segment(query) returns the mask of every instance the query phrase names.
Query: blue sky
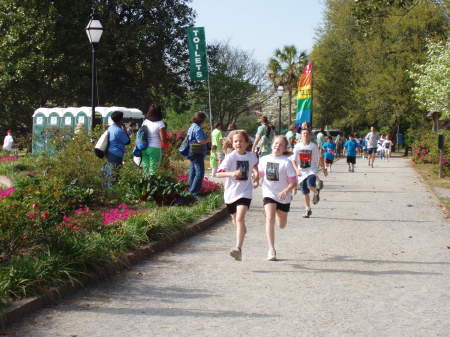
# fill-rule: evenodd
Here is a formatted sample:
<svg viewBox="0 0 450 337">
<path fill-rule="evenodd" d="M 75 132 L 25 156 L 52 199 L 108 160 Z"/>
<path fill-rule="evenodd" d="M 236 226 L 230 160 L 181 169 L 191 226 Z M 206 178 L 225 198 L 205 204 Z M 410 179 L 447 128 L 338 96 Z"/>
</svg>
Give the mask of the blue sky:
<svg viewBox="0 0 450 337">
<path fill-rule="evenodd" d="M 204 26 L 207 42 L 220 41 L 229 41 L 231 45 L 252 52 L 256 60 L 266 64 L 276 48 L 280 48 L 286 45 L 294 45 L 300 50 L 306 50 L 310 52 L 314 43 L 315 29 L 322 23 L 323 0 L 199 0 L 193 0 L 191 6 L 197 11 L 196 26 Z"/>
</svg>

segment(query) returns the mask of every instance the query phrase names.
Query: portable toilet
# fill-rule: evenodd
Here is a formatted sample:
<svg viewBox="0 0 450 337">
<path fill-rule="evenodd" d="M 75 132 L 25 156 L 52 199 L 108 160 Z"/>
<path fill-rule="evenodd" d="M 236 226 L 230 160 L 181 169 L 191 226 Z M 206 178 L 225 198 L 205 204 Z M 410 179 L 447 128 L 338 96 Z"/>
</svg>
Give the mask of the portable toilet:
<svg viewBox="0 0 450 337">
<path fill-rule="evenodd" d="M 87 130 L 91 129 L 90 128 L 90 123 L 91 117 L 90 119 L 91 111 L 92 111 L 90 107 L 79 107 L 81 108 L 76 108 L 76 126 L 81 125 Z"/>
<path fill-rule="evenodd" d="M 109 125 L 113 124 L 111 116 L 114 111 L 119 111 L 123 112 L 124 122 L 128 124 L 133 121 L 137 123 L 138 127 L 141 126 L 145 117 L 141 110 L 133 108 L 119 107 L 108 107 L 98 111 L 102 114 L 102 120 L 104 125 Z"/>
<path fill-rule="evenodd" d="M 33 119 L 32 142 L 32 152 L 41 152 L 46 150 L 46 138 L 44 134 L 47 124 L 47 108 L 38 108 L 34 113 L 32 117 Z"/>
<path fill-rule="evenodd" d="M 69 132 L 74 132 L 76 124 L 76 119 L 77 109 L 72 107 L 68 107 L 70 108 L 62 109 L 62 114 L 61 119 L 62 117 L 61 123 L 61 127 L 65 129 Z"/>
</svg>

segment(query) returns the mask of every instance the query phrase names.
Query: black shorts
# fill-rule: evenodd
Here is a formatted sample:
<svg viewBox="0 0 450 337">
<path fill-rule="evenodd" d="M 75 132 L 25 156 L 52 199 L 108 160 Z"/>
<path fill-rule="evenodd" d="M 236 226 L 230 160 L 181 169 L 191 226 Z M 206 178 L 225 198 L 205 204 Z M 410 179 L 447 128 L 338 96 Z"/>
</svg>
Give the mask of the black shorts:
<svg viewBox="0 0 450 337">
<path fill-rule="evenodd" d="M 369 155 L 377 152 L 377 148 L 368 148 L 368 153 Z"/>
<path fill-rule="evenodd" d="M 333 164 L 333 160 L 329 159 L 327 159 L 324 161 L 328 164 Z"/>
<path fill-rule="evenodd" d="M 237 206 L 239 205 L 243 205 L 248 207 L 249 208 L 251 203 L 251 199 L 245 198 L 241 198 L 230 204 L 226 204 L 229 212 L 229 214 L 235 214 L 237 210 Z"/>
<path fill-rule="evenodd" d="M 281 203 L 278 202 L 270 198 L 266 197 L 264 198 L 263 199 L 263 203 L 264 205 L 272 203 L 274 203 L 277 205 L 276 209 L 285 212 L 289 212 L 290 208 L 290 203 L 285 204 Z"/>
<path fill-rule="evenodd" d="M 347 163 L 355 165 L 353 164 L 356 164 L 356 156 L 347 156 Z"/>
</svg>

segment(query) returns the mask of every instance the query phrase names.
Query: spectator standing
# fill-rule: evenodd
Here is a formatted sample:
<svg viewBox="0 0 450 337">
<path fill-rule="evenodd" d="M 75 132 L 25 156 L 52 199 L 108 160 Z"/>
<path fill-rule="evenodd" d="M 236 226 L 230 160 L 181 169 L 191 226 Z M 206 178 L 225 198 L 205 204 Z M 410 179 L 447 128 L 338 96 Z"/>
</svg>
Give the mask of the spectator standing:
<svg viewBox="0 0 450 337">
<path fill-rule="evenodd" d="M 227 129 L 223 135 L 224 137 L 228 137 L 230 133 L 231 132 L 237 129 L 236 123 L 233 122 L 228 125 Z"/>
<path fill-rule="evenodd" d="M 271 125 L 267 125 L 265 129 L 265 133 L 261 138 L 259 142 L 258 149 L 259 147 L 259 154 L 261 157 L 266 155 L 271 154 L 272 150 L 271 147 L 273 139 L 274 131 L 274 127 Z"/>
<path fill-rule="evenodd" d="M 211 144 L 210 165 L 212 170 L 211 174 L 212 178 L 216 176 L 217 169 L 219 164 L 221 163 L 224 158 L 224 154 L 222 150 L 222 143 L 223 137 L 222 130 L 222 126 L 220 122 L 216 122 L 214 129 L 211 134 Z"/>
<path fill-rule="evenodd" d="M 142 126 L 147 128 L 147 135 L 148 147 L 142 150 L 142 166 L 145 174 L 155 174 L 160 166 L 162 157 L 162 145 L 166 137 L 166 124 L 162 121 L 163 117 L 162 108 L 159 104 L 150 104 L 144 121 Z"/>
<path fill-rule="evenodd" d="M 261 139 L 266 133 L 267 129 L 269 125 L 269 122 L 266 116 L 263 116 L 260 122 L 260 126 L 258 127 L 252 147 L 252 152 L 256 152 L 257 153 L 260 151 L 259 146 L 260 148 L 260 144 L 259 144 Z"/>
<path fill-rule="evenodd" d="M 204 161 L 207 149 L 206 145 L 209 141 L 202 128 L 202 126 L 207 117 L 205 113 L 199 110 L 193 117 L 191 121 L 192 123 L 188 130 L 187 135 L 189 138 L 190 150 L 188 156 L 190 163 L 188 183 L 189 187 L 189 191 L 194 197 L 198 197 L 204 176 Z M 192 144 L 199 144 L 202 146 L 196 146 L 197 150 L 193 152 Z"/>
<path fill-rule="evenodd" d="M 13 149 L 14 140 L 12 136 L 12 130 L 8 130 L 6 131 L 6 135 L 4 138 L 3 146 L 3 150 L 8 151 L 12 151 Z"/>
<path fill-rule="evenodd" d="M 137 126 L 136 122 L 132 121 L 131 121 L 128 126 L 127 129 L 127 133 L 129 137 L 130 137 L 137 132 Z"/>
</svg>

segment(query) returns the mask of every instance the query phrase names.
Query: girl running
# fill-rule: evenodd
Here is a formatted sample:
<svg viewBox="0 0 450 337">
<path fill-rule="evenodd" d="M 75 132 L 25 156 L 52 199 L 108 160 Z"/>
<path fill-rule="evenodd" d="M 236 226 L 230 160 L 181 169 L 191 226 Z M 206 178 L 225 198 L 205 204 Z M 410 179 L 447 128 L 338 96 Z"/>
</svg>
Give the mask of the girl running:
<svg viewBox="0 0 450 337">
<path fill-rule="evenodd" d="M 336 145 L 333 141 L 331 136 L 327 136 L 326 138 L 326 142 L 322 145 L 322 149 L 324 150 L 324 157 L 326 165 L 327 168 L 329 172 L 331 172 L 331 168 L 333 163 L 336 151 Z"/>
<path fill-rule="evenodd" d="M 236 226 L 236 247 L 230 251 L 230 255 L 236 260 L 240 261 L 242 256 L 242 246 L 246 232 L 245 217 L 251 203 L 253 187 L 258 187 L 258 173 L 257 166 L 258 160 L 255 153 L 247 151 L 249 143 L 249 135 L 243 130 L 235 130 L 231 138 L 232 140 L 233 151 L 225 156 L 225 158 L 219 167 L 216 177 L 221 178 L 226 178 L 224 186 L 224 199 L 232 219 L 233 224 Z"/>
<path fill-rule="evenodd" d="M 267 260 L 273 261 L 276 260 L 276 253 L 274 245 L 275 228 L 275 218 L 278 224 L 281 229 L 285 228 L 287 221 L 287 217 L 290 207 L 291 195 L 291 191 L 295 190 L 297 183 L 297 175 L 292 163 L 287 155 L 289 143 L 285 136 L 277 136 L 272 143 L 272 153 L 261 158 L 258 166 L 259 176 L 261 177 L 262 185 L 263 202 L 266 216 L 266 235 L 269 248 L 268 253 Z"/>
</svg>

